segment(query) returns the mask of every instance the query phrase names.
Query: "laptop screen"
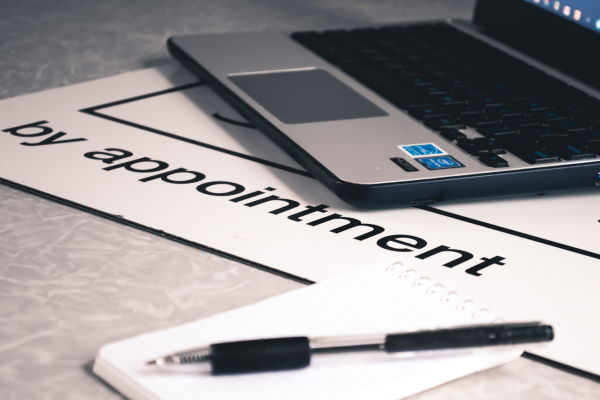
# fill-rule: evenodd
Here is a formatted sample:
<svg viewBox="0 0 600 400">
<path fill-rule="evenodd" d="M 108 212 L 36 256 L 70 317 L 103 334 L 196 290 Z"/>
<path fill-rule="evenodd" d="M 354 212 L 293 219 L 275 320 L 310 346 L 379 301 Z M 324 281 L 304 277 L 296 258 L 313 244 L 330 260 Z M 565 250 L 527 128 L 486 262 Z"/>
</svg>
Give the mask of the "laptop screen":
<svg viewBox="0 0 600 400">
<path fill-rule="evenodd" d="M 533 4 L 568 20 L 600 33 L 600 0 L 522 0 L 532 4 Z"/>
</svg>

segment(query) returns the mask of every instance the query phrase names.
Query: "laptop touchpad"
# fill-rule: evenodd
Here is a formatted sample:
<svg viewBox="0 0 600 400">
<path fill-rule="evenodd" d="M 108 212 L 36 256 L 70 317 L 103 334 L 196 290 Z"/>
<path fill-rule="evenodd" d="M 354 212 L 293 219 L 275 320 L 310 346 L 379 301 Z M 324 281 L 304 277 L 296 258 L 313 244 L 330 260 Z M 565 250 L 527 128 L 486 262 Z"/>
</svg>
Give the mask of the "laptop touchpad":
<svg viewBox="0 0 600 400">
<path fill-rule="evenodd" d="M 292 124 L 384 116 L 389 114 L 377 106 L 324 70 L 314 69 L 279 71 L 275 72 L 232 74 L 228 78 L 258 103 L 282 122 Z"/>
</svg>

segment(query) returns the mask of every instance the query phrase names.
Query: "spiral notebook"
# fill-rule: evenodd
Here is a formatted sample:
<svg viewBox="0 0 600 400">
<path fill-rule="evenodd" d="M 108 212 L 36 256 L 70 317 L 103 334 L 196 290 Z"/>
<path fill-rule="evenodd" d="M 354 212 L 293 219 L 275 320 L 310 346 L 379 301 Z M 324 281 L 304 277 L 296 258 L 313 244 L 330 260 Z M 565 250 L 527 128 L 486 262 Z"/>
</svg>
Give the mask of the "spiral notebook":
<svg viewBox="0 0 600 400">
<path fill-rule="evenodd" d="M 519 356 L 522 349 L 508 348 L 493 348 L 433 353 L 416 357 L 380 355 L 352 358 L 333 356 L 318 358 L 309 368 L 280 372 L 217 376 L 195 370 L 157 369 L 145 366 L 145 361 L 166 354 L 221 341 L 296 335 L 328 336 L 398 332 L 491 322 L 497 319 L 494 315 L 441 285 L 434 283 L 398 262 L 383 262 L 247 306 L 211 317 L 164 330 L 145 334 L 103 346 L 98 353 L 93 369 L 96 374 L 130 399 L 282 399 L 396 399 L 408 396 L 462 376 L 507 362 Z"/>
</svg>

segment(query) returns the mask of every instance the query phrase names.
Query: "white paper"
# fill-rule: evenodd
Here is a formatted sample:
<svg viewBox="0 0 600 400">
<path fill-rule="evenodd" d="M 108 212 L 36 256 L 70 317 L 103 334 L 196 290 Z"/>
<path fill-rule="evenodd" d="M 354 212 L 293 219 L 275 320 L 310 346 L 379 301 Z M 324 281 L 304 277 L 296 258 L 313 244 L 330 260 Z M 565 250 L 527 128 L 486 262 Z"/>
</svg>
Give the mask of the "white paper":
<svg viewBox="0 0 600 400">
<path fill-rule="evenodd" d="M 161 331 L 146 334 L 104 346 L 97 357 L 94 371 L 131 399 L 166 398 L 187 399 L 215 398 L 222 399 L 399 399 L 476 371 L 504 363 L 519 356 L 520 350 L 516 348 L 491 348 L 476 351 L 468 350 L 418 357 L 395 356 L 378 353 L 313 357 L 310 368 L 280 372 L 217 376 L 191 369 L 146 367 L 144 362 L 159 356 L 220 341 L 293 336 L 327 337 L 348 334 L 366 334 L 411 331 L 491 322 L 495 318 L 489 313 L 481 313 L 477 306 L 457 296 L 448 297 L 449 289 L 441 287 L 433 294 L 434 283 L 406 273 L 411 268 L 384 262 L 304 288 L 203 320 Z"/>
</svg>

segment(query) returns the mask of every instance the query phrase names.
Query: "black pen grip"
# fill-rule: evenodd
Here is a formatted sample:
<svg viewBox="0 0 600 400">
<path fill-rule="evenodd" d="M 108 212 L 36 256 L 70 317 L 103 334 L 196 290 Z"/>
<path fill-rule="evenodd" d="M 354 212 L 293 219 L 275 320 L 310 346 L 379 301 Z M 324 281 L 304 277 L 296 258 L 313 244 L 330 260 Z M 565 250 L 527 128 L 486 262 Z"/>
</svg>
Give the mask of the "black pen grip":
<svg viewBox="0 0 600 400">
<path fill-rule="evenodd" d="M 210 359 L 212 374 L 217 375 L 222 374 L 269 371 L 303 368 L 310 364 L 311 352 L 308 337 L 286 337 L 288 338 L 265 339 L 243 341 L 214 344 L 210 346 Z"/>
<path fill-rule="evenodd" d="M 385 340 L 384 349 L 388 352 L 446 349 L 498 345 L 518 344 L 547 341 L 552 340 L 554 336 L 552 326 L 535 324 L 505 324 L 505 325 L 458 328 L 395 334 L 388 335 Z"/>
</svg>

